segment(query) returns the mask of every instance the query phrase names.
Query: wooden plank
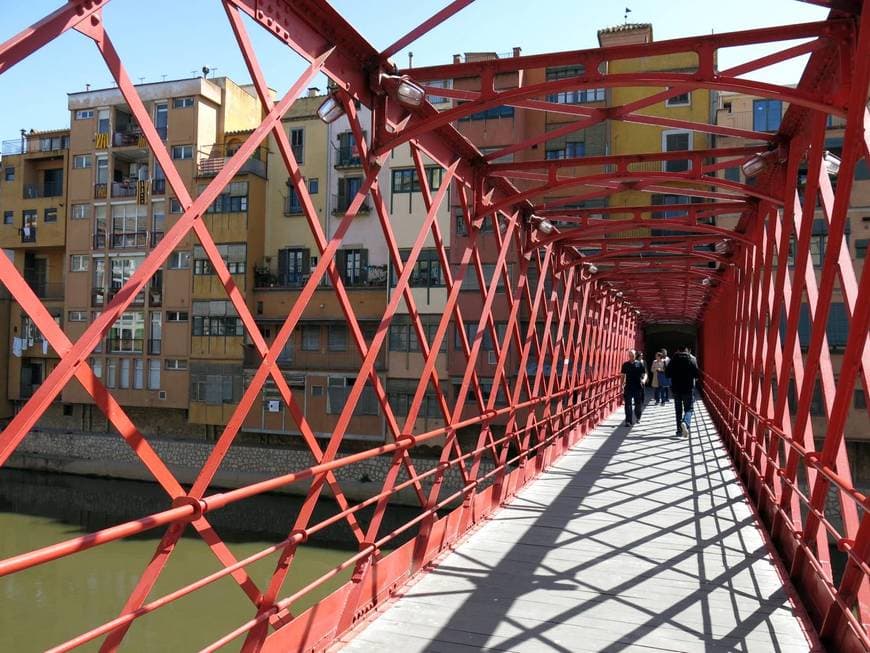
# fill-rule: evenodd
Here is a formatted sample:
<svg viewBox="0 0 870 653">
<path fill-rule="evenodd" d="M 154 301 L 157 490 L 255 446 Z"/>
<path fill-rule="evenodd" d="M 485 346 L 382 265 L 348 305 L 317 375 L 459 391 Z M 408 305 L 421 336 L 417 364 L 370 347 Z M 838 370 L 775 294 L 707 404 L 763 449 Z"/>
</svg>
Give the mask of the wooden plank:
<svg viewBox="0 0 870 653">
<path fill-rule="evenodd" d="M 630 430 L 620 426 L 622 412 L 615 413 L 502 509 L 345 645 L 343 650 L 462 651 L 484 649 L 502 651 L 807 651 L 810 647 L 748 506 L 702 403 L 698 402 L 694 429 L 689 441 L 669 435 L 674 429 L 673 406 L 648 406 L 641 423 Z"/>
</svg>

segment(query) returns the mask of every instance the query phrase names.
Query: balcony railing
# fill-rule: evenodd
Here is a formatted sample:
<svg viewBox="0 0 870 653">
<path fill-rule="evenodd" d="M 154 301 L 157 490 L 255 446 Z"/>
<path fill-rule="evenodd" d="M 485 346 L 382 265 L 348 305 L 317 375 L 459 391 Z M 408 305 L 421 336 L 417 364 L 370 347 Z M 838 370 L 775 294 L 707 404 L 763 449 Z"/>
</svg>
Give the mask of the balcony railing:
<svg viewBox="0 0 870 653">
<path fill-rule="evenodd" d="M 199 176 L 210 177 L 219 174 L 228 161 L 233 157 L 235 150 L 227 150 L 224 146 L 216 145 L 198 153 L 198 161 L 197 172 Z M 268 151 L 261 147 L 244 162 L 240 169 L 238 174 L 251 173 L 265 178 L 267 174 L 267 163 Z"/>
<path fill-rule="evenodd" d="M 111 191 L 112 198 L 120 198 L 135 197 L 137 190 L 137 182 L 113 182 L 112 185 L 112 193 Z"/>
<path fill-rule="evenodd" d="M 23 243 L 29 243 L 36 242 L 37 231 L 36 227 L 24 227 L 20 229 L 21 241 Z"/>
<path fill-rule="evenodd" d="M 106 242 L 107 242 L 105 233 L 98 233 L 93 236 L 93 249 L 104 249 L 106 246 Z"/>
<path fill-rule="evenodd" d="M 361 163 L 358 148 L 355 146 L 340 146 L 338 149 L 335 167 L 360 167 Z"/>
<path fill-rule="evenodd" d="M 108 194 L 108 185 L 105 183 L 95 183 L 94 186 L 94 199 L 106 199 Z"/>
<path fill-rule="evenodd" d="M 40 152 L 60 152 L 69 148 L 69 137 L 65 135 L 59 136 L 50 136 L 28 135 L 24 138 L 20 137 L 13 139 L 4 140 L 0 146 L 0 154 L 5 155 L 16 155 Z"/>
<path fill-rule="evenodd" d="M 309 273 L 292 272 L 281 275 L 273 268 L 263 266 L 255 269 L 255 288 L 297 289 L 303 287 L 309 279 Z M 342 280 L 346 288 L 382 288 L 386 287 L 388 277 L 386 265 L 371 265 L 342 275 Z M 321 286 L 329 286 L 328 276 L 324 276 Z"/>
<path fill-rule="evenodd" d="M 30 288 L 32 289 L 38 298 L 48 300 L 62 300 L 64 297 L 64 282 L 48 282 L 29 279 L 25 276 L 25 280 Z"/>
<path fill-rule="evenodd" d="M 63 184 L 52 183 L 50 184 L 25 184 L 23 190 L 23 199 L 32 199 L 50 197 L 58 197 L 63 195 Z"/>
<path fill-rule="evenodd" d="M 148 231 L 131 232 L 112 233 L 111 246 L 114 249 L 137 248 L 145 248 L 147 243 Z"/>
<path fill-rule="evenodd" d="M 113 147 L 120 147 L 135 146 L 140 148 L 144 148 L 147 146 L 147 142 L 140 129 L 133 129 L 120 132 L 115 132 L 113 136 Z"/>
<path fill-rule="evenodd" d="M 291 215 L 302 215 L 304 212 L 300 200 L 296 195 L 285 198 L 284 204 L 284 215 L 290 216 Z"/>
<path fill-rule="evenodd" d="M 355 196 L 356 195 L 351 195 L 347 196 L 343 195 L 333 195 L 333 215 L 341 215 L 347 212 Z M 370 212 L 371 208 L 367 199 L 365 199 L 356 214 L 365 214 Z"/>
<path fill-rule="evenodd" d="M 131 305 L 138 306 L 144 306 L 145 302 L 145 292 L 144 290 L 137 294 L 131 303 Z M 108 293 L 107 301 L 109 301 L 121 290 L 122 286 L 114 283 L 113 284 Z"/>
<path fill-rule="evenodd" d="M 138 338 L 112 337 L 107 338 L 107 348 L 110 353 L 142 353 L 143 351 L 144 339 Z"/>
<path fill-rule="evenodd" d="M 101 306 L 105 305 L 106 301 L 106 292 L 101 289 L 93 289 L 91 295 L 91 305 L 95 307 Z"/>
</svg>

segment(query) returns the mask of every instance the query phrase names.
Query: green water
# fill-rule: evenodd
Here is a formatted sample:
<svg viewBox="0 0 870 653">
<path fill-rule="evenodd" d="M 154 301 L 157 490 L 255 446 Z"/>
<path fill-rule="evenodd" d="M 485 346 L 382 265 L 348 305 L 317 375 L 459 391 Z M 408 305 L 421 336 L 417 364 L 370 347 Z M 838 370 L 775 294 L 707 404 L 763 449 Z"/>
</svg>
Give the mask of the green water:
<svg viewBox="0 0 870 653">
<path fill-rule="evenodd" d="M 117 616 L 150 557 L 154 554 L 162 530 L 158 529 L 147 536 L 112 543 L 0 579 L 0 653 L 38 651 L 58 644 Z M 152 485 L 118 481 L 64 479 L 59 488 L 55 475 L 14 472 L 14 479 L 6 472 L 0 476 L 0 559 L 63 540 L 118 522 L 137 506 L 134 502 L 152 491 Z M 122 651 L 196 651 L 236 628 L 254 615 L 254 606 L 231 577 L 227 577 L 135 621 L 122 644 Z M 181 540 L 148 600 L 152 600 L 222 568 L 205 543 L 191 531 Z M 281 596 L 287 596 L 353 555 L 349 549 L 304 545 L 294 563 Z M 274 533 L 251 536 L 214 525 L 238 560 L 277 542 L 289 516 L 279 511 L 271 515 L 272 504 L 254 506 L 266 522 L 273 516 Z M 277 552 L 247 568 L 253 580 L 264 591 L 277 557 Z M 347 571 L 292 607 L 296 614 L 347 580 Z M 297 501 L 284 497 L 272 499 L 274 505 L 293 511 Z M 78 650 L 97 651 L 99 639 Z M 56 510 L 32 497 L 47 497 Z M 229 650 L 239 649 L 241 638 Z M 123 516 L 115 509 L 124 505 Z"/>
</svg>

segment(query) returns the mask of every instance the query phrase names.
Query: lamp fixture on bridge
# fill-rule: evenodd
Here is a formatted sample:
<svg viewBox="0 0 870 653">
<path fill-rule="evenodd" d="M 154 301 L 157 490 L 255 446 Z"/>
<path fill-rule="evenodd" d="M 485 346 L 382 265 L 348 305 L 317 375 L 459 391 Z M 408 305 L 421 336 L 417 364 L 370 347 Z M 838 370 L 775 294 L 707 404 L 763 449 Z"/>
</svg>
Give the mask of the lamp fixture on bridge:
<svg viewBox="0 0 870 653">
<path fill-rule="evenodd" d="M 342 116 L 345 112 L 344 108 L 336 96 L 335 92 L 329 94 L 317 110 L 317 114 L 324 123 L 330 124 Z"/>
<path fill-rule="evenodd" d="M 760 154 L 755 155 L 743 163 L 741 166 L 743 173 L 746 178 L 753 178 L 763 171 L 768 164 L 772 152 L 765 152 Z"/>
<path fill-rule="evenodd" d="M 705 286 L 711 286 L 712 282 L 711 278 L 707 277 L 706 277 L 700 282 Z"/>
<path fill-rule="evenodd" d="M 840 167 L 841 159 L 829 151 L 824 151 L 823 160 L 827 174 L 834 176 L 838 174 Z"/>
<path fill-rule="evenodd" d="M 547 235 L 551 234 L 554 230 L 554 225 L 549 220 L 545 219 L 541 219 L 537 226 L 538 229 L 542 234 Z"/>
<path fill-rule="evenodd" d="M 622 297 L 624 293 L 622 291 L 618 291 L 616 294 L 617 297 Z"/>
<path fill-rule="evenodd" d="M 588 264 L 587 269 L 589 273 L 594 275 L 598 272 L 598 268 L 596 265 L 592 264 Z"/>
<path fill-rule="evenodd" d="M 422 87 L 411 81 L 408 77 L 404 76 L 381 74 L 379 80 L 382 87 L 394 96 L 397 101 L 405 107 L 414 108 L 421 106 L 425 99 L 426 93 Z"/>
</svg>

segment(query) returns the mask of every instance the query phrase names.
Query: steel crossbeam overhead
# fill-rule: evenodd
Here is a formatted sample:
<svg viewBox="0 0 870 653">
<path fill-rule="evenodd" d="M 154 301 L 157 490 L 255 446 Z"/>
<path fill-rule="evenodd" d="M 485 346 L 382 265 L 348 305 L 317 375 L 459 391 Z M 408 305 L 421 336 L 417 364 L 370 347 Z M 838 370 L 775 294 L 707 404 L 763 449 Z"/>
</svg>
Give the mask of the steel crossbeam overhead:
<svg viewBox="0 0 870 653">
<path fill-rule="evenodd" d="M 379 52 L 325 0 L 214 0 L 214 10 L 225 15 L 262 109 L 260 119 L 209 182 L 193 195 L 111 38 L 102 13 L 109 0 L 72 0 L 0 45 L 0 76 L 68 31 L 94 44 L 94 59 L 104 62 L 182 212 L 75 341 L 62 329 L 12 260 L 0 255 L 1 282 L 58 356 L 58 363 L 0 433 L 0 467 L 8 462 L 67 386 L 80 385 L 167 496 L 164 508 L 141 518 L 0 560 L 2 577 L 152 530 L 161 538 L 116 617 L 55 646 L 65 652 L 96 641 L 103 652 L 123 648 L 132 625 L 223 578 L 231 577 L 251 609 L 205 650 L 231 645 L 246 651 L 324 650 L 346 635 L 590 431 L 621 402 L 620 368 L 628 348 L 643 349 L 646 326 L 697 326 L 704 373 L 702 393 L 771 543 L 824 643 L 848 653 L 870 649 L 870 503 L 854 484 L 844 432 L 856 388 L 870 396 L 870 272 L 854 267 L 845 238 L 858 167 L 870 165 L 870 1 L 806 0 L 831 9 L 827 20 L 627 45 L 400 69 L 390 59 L 433 30 L 444 30 L 474 0 L 453 0 Z M 90 362 L 95 350 L 181 243 L 196 239 L 256 354 L 239 400 L 233 405 L 192 485 L 185 486 Z M 267 144 L 277 150 L 281 178 L 295 194 L 317 258 L 270 335 L 264 336 L 248 298 L 226 263 L 205 214 L 254 153 Z M 358 149 L 361 183 L 326 229 L 282 120 L 320 74 L 330 79 L 329 100 L 347 123 Z M 305 403 L 278 363 L 319 293 L 331 293 L 360 362 L 329 434 L 318 433 Z M 214 491 L 215 478 L 268 386 L 274 389 L 313 464 L 233 489 Z M 240 560 L 212 524 L 210 512 L 295 484 L 305 488 L 304 500 L 281 541 Z M 337 257 L 358 216 L 368 207 L 392 275 L 375 332 L 366 332 Z M 654 115 L 648 108 L 698 90 L 733 91 L 789 103 L 780 128 L 771 132 Z M 547 159 L 539 145 L 595 126 L 626 124 L 651 130 L 678 129 L 705 136 L 708 147 Z M 558 118 L 558 125 L 482 151 L 467 134 L 463 120 L 498 107 Z M 288 590 L 302 548 L 327 527 L 345 524 L 358 548 L 340 564 L 300 588 Z M 220 564 L 216 572 L 160 596 L 154 593 L 189 523 Z M 274 97 L 248 29 L 263 29 L 298 56 L 305 69 L 288 89 Z M 401 411 L 379 366 L 396 324 L 405 325 L 418 372 Z M 391 157 L 406 150 L 424 208 L 411 229 L 396 218 L 384 173 Z M 431 320 L 412 284 L 426 249 L 443 274 L 444 302 Z M 383 418 L 383 440 L 346 450 L 352 419 L 368 391 Z M 341 478 L 374 458 L 385 461 L 387 472 L 365 501 L 351 501 Z M 797 86 L 754 81 L 753 72 L 803 55 L 809 60 Z M 620 105 L 554 102 L 559 93 L 629 88 L 642 95 Z M 694 57 L 694 69 L 613 72 L 621 61 L 680 54 Z M 719 49 L 773 44 L 777 51 L 719 71 Z M 848 330 L 840 358 L 832 358 L 828 326 L 833 304 L 842 303 Z M 841 155 L 832 173 L 824 135 L 829 118 L 844 121 Z M 398 525 L 387 518 L 401 492 L 416 499 L 415 516 Z M 403 100 L 400 85 L 448 100 L 447 106 Z M 251 563 L 272 557 L 272 570 L 261 586 L 248 574 Z M 523 74 L 568 66 L 572 74 L 525 83 Z M 305 610 L 312 593 L 347 572 L 338 589 Z M 446 373 L 441 359 L 451 335 L 459 363 Z M 434 466 L 422 471 L 415 453 L 435 450 Z M 813 251 L 816 223 L 825 228 L 825 252 Z M 845 569 L 834 570 L 829 541 L 844 555 Z M 439 426 L 419 428 L 419 417 L 435 413 Z M 324 520 L 317 508 L 334 499 L 336 509 Z M 816 404 L 828 419 L 824 427 L 812 419 Z M 747 145 L 717 145 L 719 139 L 743 140 Z M 742 167 L 742 182 L 724 173 Z"/>
</svg>

